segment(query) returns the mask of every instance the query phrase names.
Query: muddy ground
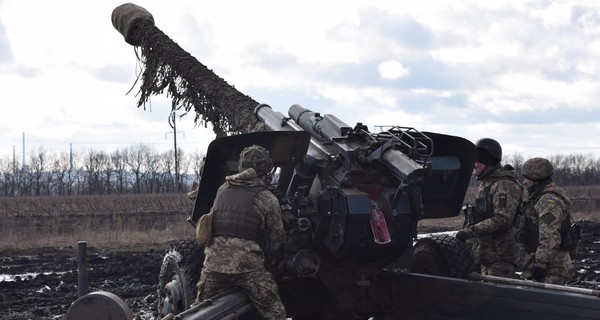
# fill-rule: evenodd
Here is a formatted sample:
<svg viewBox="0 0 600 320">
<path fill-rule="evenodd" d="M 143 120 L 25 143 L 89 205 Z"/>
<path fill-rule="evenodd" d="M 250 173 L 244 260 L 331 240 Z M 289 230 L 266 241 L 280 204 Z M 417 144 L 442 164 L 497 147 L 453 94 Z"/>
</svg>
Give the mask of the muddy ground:
<svg viewBox="0 0 600 320">
<path fill-rule="evenodd" d="M 0 274 L 22 274 L 12 281 L 0 281 L 0 319 L 63 319 L 71 303 L 78 299 L 77 248 L 41 248 L 24 252 L 1 252 L 0 257 Z M 125 301 L 137 319 L 154 319 L 156 287 L 164 250 L 137 251 L 101 252 L 93 248 L 88 248 L 87 257 L 88 269 L 87 280 L 89 292 L 101 290 L 114 293 Z M 34 277 L 27 273 L 43 273 Z"/>
<path fill-rule="evenodd" d="M 14 320 L 19 319 L 63 319 L 71 303 L 77 299 L 77 247 L 56 249 L 52 248 L 41 248 L 24 252 L 0 252 L 0 275 L 23 275 L 15 279 L 0 281 L 0 319 Z M 158 249 L 139 251 L 101 251 L 88 247 L 88 291 L 110 291 L 125 300 L 134 315 L 134 319 L 156 319 L 156 288 L 160 267 L 165 250 Z M 592 222 L 584 222 L 585 239 L 582 243 L 579 257 L 575 261 L 575 275 L 571 285 L 593 289 L 600 289 L 600 274 L 595 273 L 600 269 L 600 251 L 597 247 L 600 243 L 600 223 Z M 34 277 L 27 273 L 43 273 Z M 423 230 L 428 233 L 441 230 Z"/>
</svg>

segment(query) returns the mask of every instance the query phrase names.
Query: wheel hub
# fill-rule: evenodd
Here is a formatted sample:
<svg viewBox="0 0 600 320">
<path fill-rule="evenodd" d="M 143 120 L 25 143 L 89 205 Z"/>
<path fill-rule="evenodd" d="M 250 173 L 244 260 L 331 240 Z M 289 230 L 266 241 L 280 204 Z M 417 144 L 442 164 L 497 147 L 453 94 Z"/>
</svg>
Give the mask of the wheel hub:
<svg viewBox="0 0 600 320">
<path fill-rule="evenodd" d="M 181 284 L 178 277 L 176 275 L 172 280 L 165 285 L 164 290 L 163 310 L 163 314 L 166 315 L 170 313 L 177 314 L 184 311 L 183 308 L 183 297 Z"/>
</svg>

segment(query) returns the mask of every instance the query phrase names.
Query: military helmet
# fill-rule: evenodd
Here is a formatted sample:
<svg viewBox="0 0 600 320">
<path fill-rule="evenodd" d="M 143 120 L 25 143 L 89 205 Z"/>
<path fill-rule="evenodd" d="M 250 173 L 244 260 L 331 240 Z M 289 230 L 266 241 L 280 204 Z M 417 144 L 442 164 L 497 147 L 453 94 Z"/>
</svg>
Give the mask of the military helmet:
<svg viewBox="0 0 600 320">
<path fill-rule="evenodd" d="M 550 161 L 544 158 L 537 157 L 526 160 L 522 167 L 521 174 L 526 178 L 535 181 L 542 180 L 548 178 L 552 176 L 554 172 L 553 166 Z"/>
<path fill-rule="evenodd" d="M 261 176 L 265 175 L 271 171 L 273 167 L 273 164 L 268 150 L 261 146 L 257 145 L 254 145 L 244 148 L 240 154 L 238 165 L 240 172 L 250 168 L 254 168 L 258 175 Z"/>
<path fill-rule="evenodd" d="M 477 161 L 483 163 L 487 165 L 495 165 L 501 161 L 502 157 L 502 149 L 500 145 L 496 140 L 489 138 L 483 138 L 478 140 L 475 144 L 477 148 Z"/>
</svg>

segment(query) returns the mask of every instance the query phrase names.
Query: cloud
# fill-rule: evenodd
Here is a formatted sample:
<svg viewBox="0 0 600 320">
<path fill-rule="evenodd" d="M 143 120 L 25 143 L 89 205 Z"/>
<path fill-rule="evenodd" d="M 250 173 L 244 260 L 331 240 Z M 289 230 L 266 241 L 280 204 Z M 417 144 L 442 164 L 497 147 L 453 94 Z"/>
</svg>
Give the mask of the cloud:
<svg viewBox="0 0 600 320">
<path fill-rule="evenodd" d="M 586 35 L 596 35 L 600 34 L 600 11 L 596 10 L 588 11 L 584 8 L 577 6 L 574 9 L 574 15 L 576 19 L 575 27 L 579 29 Z"/>
<path fill-rule="evenodd" d="M 6 30 L 3 24 L 2 25 L 2 21 L 0 18 L 0 65 L 3 64 L 7 64 L 13 61 L 13 57 L 12 52 L 11 45 L 7 35 Z"/>
<path fill-rule="evenodd" d="M 129 70 L 129 65 L 116 65 L 108 64 L 98 68 L 90 68 L 89 71 L 93 78 L 104 81 L 113 82 L 123 84 L 132 83 L 132 80 L 138 76 L 133 74 L 132 70 Z"/>
<path fill-rule="evenodd" d="M 600 103 L 600 4 L 589 2 L 523 0 L 519 1 L 363 1 L 282 3 L 277 1 L 237 2 L 233 11 L 231 3 L 186 1 L 172 2 L 146 0 L 140 4 L 153 14 L 157 26 L 185 50 L 237 89 L 285 114 L 290 105 L 297 103 L 318 112 L 333 114 L 350 125 L 360 121 L 370 126 L 397 124 L 422 130 L 458 135 L 473 141 L 490 134 L 506 145 L 508 151 L 546 152 L 592 150 L 600 130 Z M 1 105 L 9 107 L 0 126 L 7 134 L 0 137 L 0 141 L 15 143 L 25 131 L 30 140 L 64 145 L 66 141 L 95 141 L 99 147 L 112 142 L 151 141 L 169 146 L 164 134 L 170 130 L 166 120 L 170 113 L 170 101 L 168 96 L 153 96 L 145 111 L 136 107 L 139 84 L 134 81 L 141 68 L 134 51 L 113 28 L 109 18 L 113 8 L 123 3 L 117 1 L 83 2 L 64 0 L 50 2 L 0 0 L 0 86 L 8 91 L 0 100 Z M 180 123 L 188 138 L 196 134 L 189 114 Z M 197 140 L 211 140 L 204 130 Z M 31 20 L 41 27 L 31 29 Z"/>
<path fill-rule="evenodd" d="M 531 13 L 533 17 L 539 18 L 542 22 L 543 26 L 547 29 L 567 27 L 571 24 L 572 7 L 573 6 L 567 3 L 553 2 L 547 6 L 536 10 L 534 9 Z"/>
<path fill-rule="evenodd" d="M 407 76 L 411 73 L 409 72 L 408 68 L 404 67 L 401 62 L 389 60 L 381 62 L 378 66 L 377 69 L 381 77 L 385 79 L 390 79 L 392 80 Z"/>
</svg>

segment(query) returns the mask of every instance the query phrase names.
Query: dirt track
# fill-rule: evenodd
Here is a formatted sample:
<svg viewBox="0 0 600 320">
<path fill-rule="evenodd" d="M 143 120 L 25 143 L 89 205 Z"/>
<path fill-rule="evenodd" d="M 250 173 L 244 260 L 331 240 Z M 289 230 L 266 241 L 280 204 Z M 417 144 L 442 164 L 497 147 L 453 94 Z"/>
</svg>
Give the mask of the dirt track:
<svg viewBox="0 0 600 320">
<path fill-rule="evenodd" d="M 24 276 L 13 281 L 0 281 L 0 319 L 14 320 L 19 319 L 63 319 L 71 303 L 77 299 L 77 267 L 76 248 L 55 249 L 51 248 L 42 248 L 26 252 L 0 252 L 0 275 L 12 274 L 13 275 L 44 272 L 36 277 Z M 108 252 L 100 252 L 92 248 L 88 248 L 88 291 L 101 290 L 111 292 L 124 299 L 134 314 L 134 319 L 156 319 L 156 287 L 164 250 Z M 596 270 L 600 270 L 600 250 L 596 247 L 600 240 L 600 223 L 588 223 L 584 224 L 584 240 L 582 244 L 579 257 L 575 262 L 575 275 L 573 281 L 573 286 L 595 289 L 600 289 L 600 275 L 596 274 Z M 431 232 L 440 230 L 425 230 Z"/>
</svg>

